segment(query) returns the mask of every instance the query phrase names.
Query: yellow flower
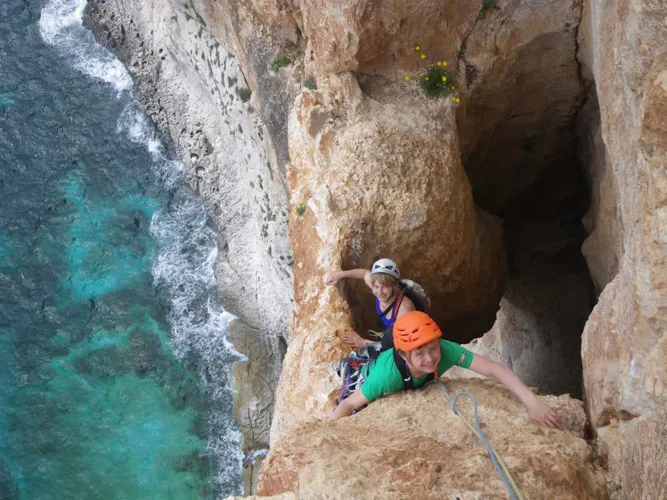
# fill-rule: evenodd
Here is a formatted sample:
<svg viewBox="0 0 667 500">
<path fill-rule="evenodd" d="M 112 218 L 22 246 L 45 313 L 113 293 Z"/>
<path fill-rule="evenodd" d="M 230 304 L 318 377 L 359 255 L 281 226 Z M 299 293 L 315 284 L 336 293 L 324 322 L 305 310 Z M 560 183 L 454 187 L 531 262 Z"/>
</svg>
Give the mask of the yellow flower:
<svg viewBox="0 0 667 500">
<path fill-rule="evenodd" d="M 429 79 L 428 75 L 426 78 L 425 76 L 425 80 L 428 81 Z"/>
<path fill-rule="evenodd" d="M 443 65 L 442 64 L 442 62 L 438 61 L 437 64 L 439 66 Z"/>
<path fill-rule="evenodd" d="M 456 103 L 460 103 L 460 98 L 456 98 Z"/>
<path fill-rule="evenodd" d="M 447 61 L 443 62 L 443 66 L 447 66 L 449 64 L 446 62 Z"/>
<path fill-rule="evenodd" d="M 426 56 L 423 52 L 421 55 L 421 59 L 425 59 L 426 57 Z"/>
<path fill-rule="evenodd" d="M 447 78 L 443 76 L 442 79 L 443 82 L 446 82 L 447 80 Z"/>
<path fill-rule="evenodd" d="M 405 80 L 408 81 L 410 80 L 410 76 L 405 76 Z"/>
<path fill-rule="evenodd" d="M 421 47 L 418 45 L 416 46 L 415 47 L 415 51 L 420 51 Z"/>
<path fill-rule="evenodd" d="M 455 88 L 455 86 L 452 85 L 451 88 L 453 91 Z"/>
<path fill-rule="evenodd" d="M 452 97 L 452 101 L 455 102 L 456 102 L 456 98 L 454 97 Z"/>
</svg>

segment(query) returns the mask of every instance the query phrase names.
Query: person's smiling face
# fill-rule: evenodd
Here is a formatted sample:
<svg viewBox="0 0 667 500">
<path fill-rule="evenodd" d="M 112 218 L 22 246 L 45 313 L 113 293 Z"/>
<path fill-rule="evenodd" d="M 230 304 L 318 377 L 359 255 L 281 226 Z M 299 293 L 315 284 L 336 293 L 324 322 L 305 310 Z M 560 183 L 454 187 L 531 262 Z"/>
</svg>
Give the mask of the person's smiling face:
<svg viewBox="0 0 667 500">
<path fill-rule="evenodd" d="M 382 302 L 386 303 L 391 299 L 394 294 L 394 286 L 382 284 L 377 282 L 372 284 L 372 291 L 376 298 L 377 298 Z"/>
<path fill-rule="evenodd" d="M 435 372 L 441 358 L 440 343 L 440 339 L 435 339 L 411 351 L 407 355 L 407 362 L 417 371 L 426 374 Z"/>
</svg>

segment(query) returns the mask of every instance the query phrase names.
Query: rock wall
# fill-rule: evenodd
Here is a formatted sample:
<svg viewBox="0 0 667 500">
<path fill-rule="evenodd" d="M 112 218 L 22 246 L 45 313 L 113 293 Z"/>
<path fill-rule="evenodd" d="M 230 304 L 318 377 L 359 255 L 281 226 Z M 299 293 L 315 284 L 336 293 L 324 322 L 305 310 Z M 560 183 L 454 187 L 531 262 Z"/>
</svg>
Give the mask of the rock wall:
<svg viewBox="0 0 667 500">
<path fill-rule="evenodd" d="M 667 496 L 667 477 L 664 470 L 667 435 L 665 424 L 665 405 L 667 401 L 667 293 L 667 120 L 667 5 L 660 1 L 619 0 L 607 2 L 592 0 L 587 2 L 579 32 L 580 59 L 588 75 L 594 79 L 600 111 L 600 129 L 606 155 L 593 155 L 596 162 L 604 167 L 593 187 L 602 191 L 592 206 L 596 228 L 585 246 L 592 269 L 596 269 L 598 286 L 605 286 L 584 330 L 582 353 L 586 400 L 591 423 L 597 432 L 600 448 L 611 472 L 611 489 L 615 498 L 662 498 Z"/>
<path fill-rule="evenodd" d="M 418 495 L 421 487 L 454 488 L 462 499 L 504 495 L 488 478 L 482 455 L 467 456 L 449 447 L 448 430 L 428 427 L 436 414 L 434 388 L 381 400 L 351 419 L 330 426 L 321 422 L 332 408 L 338 382 L 327 366 L 346 352 L 339 338 L 346 329 L 369 327 L 372 298 L 353 286 L 325 288 L 322 277 L 333 268 L 365 267 L 380 254 L 397 258 L 405 274 L 428 286 L 435 305 L 434 315 L 453 339 L 468 340 L 495 326 L 476 345 L 545 390 L 576 392 L 575 358 L 582 321 L 597 295 L 599 300 L 585 326 L 581 349 L 586 408 L 597 438 L 612 498 L 660 498 L 667 495 L 664 466 L 667 366 L 666 222 L 667 6 L 660 0 L 573 0 L 469 2 L 362 0 L 327 1 L 205 0 L 91 1 L 86 16 L 98 39 L 115 51 L 131 71 L 139 97 L 188 170 L 193 187 L 203 196 L 221 235 L 217 269 L 222 306 L 246 320 L 236 341 L 274 361 L 282 355 L 275 336 L 291 331 L 271 432 L 272 451 L 262 467 L 261 492 L 311 497 L 340 486 L 351 495 L 364 496 L 368 491 L 357 468 L 349 469 L 342 458 L 358 448 L 354 433 L 376 434 L 382 445 L 369 453 L 403 476 L 380 478 L 382 494 L 399 498 Z M 511 436 L 533 451 L 532 457 L 513 456 L 523 483 L 536 496 L 605 498 L 590 448 L 580 439 L 556 433 L 514 421 L 522 412 L 502 413 L 516 401 L 495 399 L 499 389 L 460 381 L 489 401 L 489 421 L 509 421 Z M 419 71 L 414 45 L 456 71 L 461 105 L 445 100 L 427 101 L 406 77 Z M 249 443 L 264 447 L 271 402 L 253 395 L 274 391 L 257 387 L 252 361 L 236 368 L 250 392 L 237 399 L 237 414 Z M 432 446 L 446 454 L 459 453 L 468 475 L 481 480 L 465 486 L 428 453 Z M 421 434 L 396 432 L 394 422 L 430 430 Z M 290 60 L 284 69 L 268 70 L 278 55 Z M 411 457 L 398 454 L 416 439 L 418 451 Z M 301 81 L 309 75 L 317 89 L 302 90 Z M 577 248 L 588 234 L 581 249 L 591 275 L 589 280 Z M 491 427 L 504 452 L 508 438 Z M 563 412 L 577 416 L 569 401 Z M 560 448 L 572 453 L 567 463 Z"/>
<path fill-rule="evenodd" d="M 499 295 L 504 274 L 504 260 L 498 223 L 475 208 L 470 189 L 459 160 L 452 105 L 445 101 L 431 103 L 408 91 L 397 92 L 391 102 L 380 102 L 363 95 L 355 77 L 350 72 L 318 79 L 320 90 L 299 95 L 290 119 L 290 152 L 292 160 L 289 176 L 293 205 L 304 203 L 307 209 L 302 216 L 292 214 L 291 233 L 295 262 L 295 318 L 291 333 L 286 365 L 300 368 L 283 370 L 279 392 L 280 417 L 274 420 L 271 440 L 306 421 L 325 417 L 330 407 L 324 403 L 333 401 L 332 388 L 325 389 L 327 364 L 344 352 L 335 334 L 352 327 L 353 320 L 337 291 L 323 284 L 328 270 L 340 268 L 343 264 L 368 262 L 378 249 L 403 263 L 403 271 L 418 278 L 430 291 L 434 305 L 432 313 L 438 320 L 472 313 L 476 304 L 482 304 Z"/>
</svg>

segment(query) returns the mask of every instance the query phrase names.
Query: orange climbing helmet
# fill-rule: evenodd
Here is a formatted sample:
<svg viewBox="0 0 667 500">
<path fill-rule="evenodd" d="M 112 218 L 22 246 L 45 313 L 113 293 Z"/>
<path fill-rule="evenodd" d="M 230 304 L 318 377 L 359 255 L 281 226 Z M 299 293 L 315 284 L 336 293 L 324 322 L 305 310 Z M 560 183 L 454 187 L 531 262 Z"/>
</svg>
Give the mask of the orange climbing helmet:
<svg viewBox="0 0 667 500">
<path fill-rule="evenodd" d="M 394 347 L 399 350 L 408 352 L 434 340 L 442 337 L 442 332 L 434 320 L 424 312 L 418 311 L 412 311 L 404 314 L 397 319 L 393 328 Z"/>
</svg>

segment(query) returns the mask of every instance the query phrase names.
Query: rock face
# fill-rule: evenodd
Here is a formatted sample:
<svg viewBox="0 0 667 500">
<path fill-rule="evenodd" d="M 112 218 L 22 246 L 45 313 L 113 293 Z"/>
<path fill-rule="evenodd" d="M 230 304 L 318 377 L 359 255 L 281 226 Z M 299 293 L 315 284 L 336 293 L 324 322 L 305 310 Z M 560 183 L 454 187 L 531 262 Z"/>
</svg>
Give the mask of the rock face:
<svg viewBox="0 0 667 500">
<path fill-rule="evenodd" d="M 587 1 L 579 32 L 580 58 L 587 76 L 594 79 L 599 104 L 601 138 L 604 142 L 604 155 L 590 153 L 597 163 L 605 166 L 592 187 L 599 192 L 592 207 L 593 232 L 585 248 L 600 287 L 606 284 L 584 330 L 582 353 L 586 399 L 592 425 L 597 431 L 601 450 L 612 473 L 612 490 L 617 498 L 661 498 L 667 495 L 667 482 L 664 470 L 666 440 L 664 408 L 667 402 L 667 293 L 667 127 L 667 28 L 665 22 L 667 7 L 664 2 L 605 1 Z"/>
<path fill-rule="evenodd" d="M 497 3 L 482 12 L 463 42 L 459 57 L 459 71 L 468 93 L 456 112 L 463 163 L 473 188 L 475 200 L 480 206 L 503 219 L 508 268 L 506 286 L 494 326 L 481 339 L 473 341 L 472 349 L 510 367 L 526 382 L 550 393 L 568 393 L 580 397 L 582 372 L 579 352 L 581 332 L 595 300 L 594 288 L 580 248 L 587 233 L 581 220 L 585 213 L 589 194 L 577 154 L 576 124 L 580 117 L 585 88 L 575 56 L 577 48 L 576 35 L 583 5 L 577 1 L 554 1 L 542 3 L 511 1 Z"/>
<path fill-rule="evenodd" d="M 448 306 L 431 310 L 434 317 L 444 323 L 460 315 L 474 313 L 474 305 L 496 301 L 502 286 L 504 267 L 498 222 L 475 208 L 465 176 L 458 158 L 452 109 L 448 103 L 428 103 L 416 96 L 398 94 L 390 104 L 364 97 L 353 74 L 342 74 L 319 80 L 321 92 L 304 92 L 297 100 L 290 122 L 290 149 L 292 164 L 289 174 L 293 205 L 305 203 L 304 215 L 292 214 L 291 234 L 295 261 L 295 296 L 297 303 L 286 364 L 296 368 L 284 370 L 279 391 L 280 418 L 274 420 L 272 439 L 305 421 L 325 417 L 328 409 L 324 404 L 335 396 L 323 385 L 328 364 L 344 352 L 335 334 L 352 328 L 353 319 L 337 290 L 324 285 L 325 274 L 334 269 L 357 267 L 371 261 L 376 252 L 393 256 L 402 264 L 404 274 L 414 277 L 427 287 L 434 303 Z M 367 298 L 366 309 L 372 309 L 372 300 Z"/>
<path fill-rule="evenodd" d="M 434 304 L 432 315 L 445 326 L 466 316 L 495 310 L 505 271 L 499 222 L 476 208 L 458 157 L 451 107 L 446 103 L 427 103 L 419 96 L 399 87 L 392 99 L 377 100 L 364 96 L 354 76 L 348 73 L 320 79 L 320 92 L 309 92 L 297 99 L 290 123 L 292 169 L 289 176 L 293 204 L 305 203 L 310 217 L 293 216 L 292 237 L 297 273 L 304 278 L 295 288 L 296 296 L 315 300 L 325 273 L 338 268 L 369 267 L 377 255 L 389 255 L 398 261 L 403 275 L 411 277 L 426 286 Z M 367 293 L 352 295 L 365 311 L 372 310 L 372 302 Z M 307 268 L 313 275 L 302 274 L 302 266 L 311 263 Z M 310 238 L 310 224 L 317 235 L 317 241 Z"/>
<path fill-rule="evenodd" d="M 488 331 L 472 348 L 502 362 L 545 391 L 578 393 L 582 376 L 587 414 L 596 435 L 611 498 L 659 498 L 667 496 L 665 471 L 667 379 L 667 152 L 667 6 L 662 0 L 498 0 L 494 2 L 389 1 L 153 0 L 142 2 L 91 0 L 87 15 L 98 39 L 114 50 L 130 69 L 139 97 L 188 170 L 192 185 L 203 197 L 221 234 L 217 271 L 222 304 L 249 324 L 232 333 L 247 352 L 278 361 L 282 352 L 277 337 L 291 330 L 271 430 L 272 451 L 262 466 L 261 493 L 310 498 L 341 490 L 341 496 L 373 496 L 399 498 L 449 494 L 460 498 L 505 497 L 482 450 L 446 409 L 434 387 L 377 401 L 356 416 L 331 426 L 323 423 L 332 408 L 338 384 L 328 365 L 346 353 L 339 336 L 352 327 L 361 332 L 373 326 L 372 297 L 355 283 L 326 288 L 322 279 L 332 269 L 368 266 L 379 255 L 396 258 L 404 275 L 424 284 L 433 298 L 433 314 L 451 339 L 466 341 Z M 590 448 L 580 438 L 527 424 L 517 403 L 489 382 L 459 381 L 453 386 L 472 388 L 480 399 L 490 438 L 515 471 L 527 497 L 604 498 Z M 275 379 L 264 381 L 251 362 L 236 369 L 244 389 L 235 402 L 247 452 L 264 447 Z M 414 53 L 415 44 L 433 60 L 447 61 L 462 102 L 423 99 L 413 78 L 422 62 Z M 582 412 L 571 399 L 552 400 L 581 427 Z M 279 55 L 286 67 L 269 71 Z M 360 452 L 365 456 L 354 463 L 343 459 Z M 359 447 L 371 437 L 373 449 Z M 311 75 L 307 91 L 299 83 Z"/>
<path fill-rule="evenodd" d="M 273 495 L 288 491 L 297 492 L 299 498 L 322 498 L 325 491 L 340 498 L 507 498 L 507 493 L 480 441 L 450 409 L 440 388 L 430 383 L 425 389 L 386 397 L 372 403 L 358 414 L 332 424 L 321 422 L 311 424 L 275 443 L 264 467 L 259 486 L 261 495 Z M 592 450 L 584 440 L 568 432 L 556 431 L 527 421 L 525 410 L 502 386 L 490 381 L 447 381 L 450 394 L 468 390 L 476 395 L 479 405 L 479 415 L 486 437 L 505 462 L 525 498 L 605 498 L 604 479 L 594 462 Z M 574 434 L 582 433 L 585 420 L 582 404 L 565 396 L 544 398 L 546 402 L 569 418 L 569 426 Z M 471 404 L 460 403 L 467 418 L 472 421 Z"/>
<path fill-rule="evenodd" d="M 459 65 L 470 93 L 459 108 L 457 118 L 459 126 L 462 157 L 478 204 L 493 213 L 501 213 L 513 199 L 522 194 L 555 167 L 560 170 L 559 182 L 563 182 L 564 166 L 571 163 L 573 144 L 573 121 L 582 96 L 576 60 L 576 31 L 581 14 L 581 1 L 561 0 L 539 3 L 514 0 L 498 3 L 478 19 L 463 43 Z"/>
</svg>

